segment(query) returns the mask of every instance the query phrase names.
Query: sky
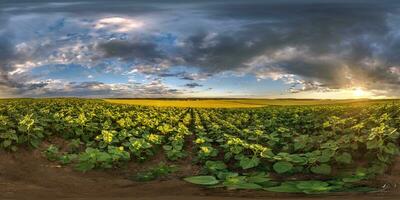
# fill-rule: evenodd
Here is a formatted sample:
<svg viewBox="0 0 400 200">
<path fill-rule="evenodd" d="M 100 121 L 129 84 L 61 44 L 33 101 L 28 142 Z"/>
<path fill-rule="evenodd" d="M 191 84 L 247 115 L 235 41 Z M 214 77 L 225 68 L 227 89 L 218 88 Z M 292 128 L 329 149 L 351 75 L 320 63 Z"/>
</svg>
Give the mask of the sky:
<svg viewBox="0 0 400 200">
<path fill-rule="evenodd" d="M 143 1 L 67 0 L 1 0 L 0 5 L 0 98 L 23 97 L 63 97 L 68 96 L 98 98 L 207 97 L 248 98 L 328 98 L 332 99 L 355 98 L 400 98 L 400 1 L 394 0 L 277 0 L 261 1 L 251 0 L 209 1 L 147 0 Z"/>
</svg>

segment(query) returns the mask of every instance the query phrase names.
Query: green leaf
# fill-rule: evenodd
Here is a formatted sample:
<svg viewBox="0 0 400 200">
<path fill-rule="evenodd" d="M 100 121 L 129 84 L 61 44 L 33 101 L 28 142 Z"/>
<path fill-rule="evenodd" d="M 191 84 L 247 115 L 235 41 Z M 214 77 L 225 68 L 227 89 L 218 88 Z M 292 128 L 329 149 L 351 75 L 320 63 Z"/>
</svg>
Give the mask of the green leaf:
<svg viewBox="0 0 400 200">
<path fill-rule="evenodd" d="M 263 183 L 271 180 L 264 172 L 260 172 L 260 173 L 251 174 L 247 177 L 247 181 L 251 183 Z"/>
<path fill-rule="evenodd" d="M 258 158 L 255 156 L 251 157 L 253 158 L 244 157 L 240 159 L 240 163 L 239 163 L 242 168 L 244 169 L 248 169 L 258 166 L 259 162 L 259 158 Z"/>
<path fill-rule="evenodd" d="M 362 186 L 358 187 L 348 188 L 342 191 L 346 192 L 373 192 L 378 191 L 378 189 L 370 187 L 365 186 Z"/>
<path fill-rule="evenodd" d="M 323 163 L 329 162 L 334 153 L 332 150 L 328 149 L 324 149 L 321 153 L 321 154 L 318 158 L 318 162 Z"/>
<path fill-rule="evenodd" d="M 375 140 L 371 140 L 367 141 L 366 146 L 367 144 L 367 149 L 374 149 L 379 147 L 380 146 L 380 142 L 379 141 L 374 139 Z"/>
<path fill-rule="evenodd" d="M 263 189 L 272 192 L 276 192 L 293 193 L 301 193 L 302 191 L 301 189 L 297 188 L 295 183 L 291 182 L 285 182 L 278 186 L 265 188 Z"/>
<path fill-rule="evenodd" d="M 223 184 L 227 186 L 230 185 L 235 185 L 241 183 L 246 183 L 247 181 L 246 182 L 246 177 L 244 176 L 227 176 Z"/>
<path fill-rule="evenodd" d="M 387 163 L 390 159 L 390 155 L 386 154 L 385 154 L 382 152 L 378 153 L 377 154 L 378 160 L 379 160 L 384 163 Z"/>
<path fill-rule="evenodd" d="M 324 163 L 329 162 L 331 160 L 331 156 L 323 154 L 320 156 L 319 156 L 317 160 L 319 161 L 317 162 Z"/>
<path fill-rule="evenodd" d="M 134 178 L 136 181 L 151 181 L 156 179 L 157 177 L 154 173 L 150 172 L 142 172 L 138 173 Z"/>
<path fill-rule="evenodd" d="M 393 154 L 391 155 L 397 154 L 398 150 L 397 144 L 396 146 L 394 143 L 389 143 L 384 146 L 384 151 L 389 154 Z"/>
<path fill-rule="evenodd" d="M 219 181 L 213 176 L 194 176 L 190 177 L 184 178 L 185 181 L 195 184 L 202 185 L 215 185 L 219 183 Z"/>
<path fill-rule="evenodd" d="M 78 163 L 75 169 L 79 171 L 85 172 L 90 170 L 94 168 L 96 166 L 92 163 L 88 162 L 80 162 L 82 163 Z"/>
<path fill-rule="evenodd" d="M 305 193 L 320 193 L 329 191 L 331 188 L 329 187 L 329 183 L 321 181 L 309 180 L 311 181 L 299 181 L 296 185 L 296 187 L 300 189 Z"/>
<path fill-rule="evenodd" d="M 329 186 L 329 183 L 321 181 L 309 180 L 311 181 L 300 181 L 295 185 L 300 189 L 308 189 L 316 187 L 324 187 Z"/>
<path fill-rule="evenodd" d="M 295 151 L 302 149 L 306 147 L 306 143 L 303 141 L 299 142 L 301 141 L 296 141 L 298 142 L 294 143 L 294 147 Z"/>
<path fill-rule="evenodd" d="M 238 173 L 228 172 L 219 172 L 217 176 L 219 179 L 223 180 L 228 179 L 232 177 L 236 177 L 240 175 Z"/>
<path fill-rule="evenodd" d="M 291 162 L 296 163 L 301 165 L 305 165 L 307 163 L 307 159 L 298 155 L 290 155 L 287 160 Z"/>
<path fill-rule="evenodd" d="M 347 178 L 343 178 L 342 181 L 346 183 L 353 183 L 361 181 L 363 178 L 359 177 L 345 177 Z"/>
<path fill-rule="evenodd" d="M 322 165 L 313 166 L 311 169 L 312 172 L 316 174 L 318 174 L 329 175 L 331 172 L 331 166 L 327 164 L 320 164 Z"/>
<path fill-rule="evenodd" d="M 223 170 L 227 168 L 226 164 L 224 162 L 220 161 L 206 161 L 205 165 L 206 165 L 207 170 L 211 172 L 215 172 Z"/>
<path fill-rule="evenodd" d="M 340 163 L 349 164 L 352 162 L 352 158 L 351 154 L 350 154 L 346 152 L 343 153 L 335 157 L 336 161 Z"/>
<path fill-rule="evenodd" d="M 263 187 L 259 185 L 254 183 L 248 183 L 244 182 L 246 183 L 231 184 L 227 184 L 223 185 L 231 189 L 260 189 Z"/>
<path fill-rule="evenodd" d="M 276 162 L 273 166 L 273 168 L 277 173 L 281 174 L 289 171 L 293 168 L 293 165 L 290 163 L 286 161 L 278 161 L 280 162 Z"/>
<path fill-rule="evenodd" d="M 172 150 L 172 146 L 168 145 L 164 145 L 163 148 L 164 150 L 168 151 Z"/>
<path fill-rule="evenodd" d="M 38 148 L 38 147 L 40 143 L 40 141 L 38 140 L 31 140 L 30 143 L 34 148 Z"/>
<path fill-rule="evenodd" d="M 11 145 L 12 143 L 12 141 L 10 140 L 5 140 L 3 143 L 3 145 L 5 148 Z"/>
<path fill-rule="evenodd" d="M 11 149 L 12 151 L 16 152 L 18 149 L 18 147 L 16 146 L 12 146 Z"/>
<path fill-rule="evenodd" d="M 223 181 L 223 186 L 224 186 L 230 189 L 260 189 L 263 187 L 257 184 L 248 181 L 247 177 L 243 176 L 227 176 L 224 182 Z"/>
<path fill-rule="evenodd" d="M 271 150 L 267 149 L 269 150 L 265 150 L 260 153 L 260 156 L 263 158 L 270 158 L 274 156 L 274 155 Z"/>
</svg>

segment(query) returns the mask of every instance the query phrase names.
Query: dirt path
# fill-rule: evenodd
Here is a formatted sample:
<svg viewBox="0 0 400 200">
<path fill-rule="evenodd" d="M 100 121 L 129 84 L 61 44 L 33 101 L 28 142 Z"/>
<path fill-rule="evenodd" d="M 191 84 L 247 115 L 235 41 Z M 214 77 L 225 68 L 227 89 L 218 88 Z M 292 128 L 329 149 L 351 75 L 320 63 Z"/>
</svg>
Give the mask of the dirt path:
<svg viewBox="0 0 400 200">
<path fill-rule="evenodd" d="M 387 199 L 400 199 L 400 192 L 399 188 L 394 188 L 389 192 L 383 193 L 361 194 L 351 194 L 335 196 L 313 196 L 277 194 L 259 191 L 229 191 L 222 189 L 207 189 L 186 183 L 177 178 L 171 180 L 148 182 L 144 183 L 131 181 L 125 178 L 119 173 L 112 172 L 93 171 L 85 174 L 74 171 L 68 167 L 64 168 L 47 161 L 43 158 L 38 151 L 28 152 L 21 151 L 16 153 L 10 153 L 0 152 L 0 199 L 39 199 L 44 200 L 49 199 L 104 200 L 108 199 L 117 200 L 126 200 L 130 199 L 149 200 L 161 199 L 172 200 L 226 200 L 265 199 L 280 199 L 278 200 L 294 199 L 298 200 L 305 199 L 340 199 L 344 200 Z M 381 177 L 392 185 L 400 184 L 400 159 L 398 159 L 397 164 L 392 170 L 392 174 Z"/>
</svg>

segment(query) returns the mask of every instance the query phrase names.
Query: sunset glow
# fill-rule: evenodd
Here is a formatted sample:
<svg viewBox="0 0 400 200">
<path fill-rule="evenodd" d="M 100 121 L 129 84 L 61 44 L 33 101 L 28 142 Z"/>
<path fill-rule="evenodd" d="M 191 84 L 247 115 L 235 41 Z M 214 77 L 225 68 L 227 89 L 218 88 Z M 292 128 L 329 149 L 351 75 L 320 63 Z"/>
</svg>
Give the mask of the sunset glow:
<svg viewBox="0 0 400 200">
<path fill-rule="evenodd" d="M 358 98 L 361 97 L 362 97 L 366 94 L 365 93 L 362 88 L 355 88 L 354 91 L 354 96 Z"/>
</svg>

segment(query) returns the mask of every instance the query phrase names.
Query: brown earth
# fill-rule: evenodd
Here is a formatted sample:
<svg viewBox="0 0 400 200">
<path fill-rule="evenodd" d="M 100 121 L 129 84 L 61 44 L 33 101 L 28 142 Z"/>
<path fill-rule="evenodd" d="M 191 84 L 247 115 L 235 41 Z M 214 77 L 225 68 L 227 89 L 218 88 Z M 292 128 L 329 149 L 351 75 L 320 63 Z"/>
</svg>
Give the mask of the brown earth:
<svg viewBox="0 0 400 200">
<path fill-rule="evenodd" d="M 382 192 L 363 194 L 348 194 L 317 196 L 293 195 L 272 193 L 261 191 L 230 191 L 222 189 L 208 189 L 196 186 L 182 181 L 180 177 L 184 176 L 190 171 L 196 171 L 198 167 L 187 164 L 183 166 L 181 172 L 167 180 L 147 182 L 138 182 L 132 181 L 127 178 L 129 174 L 133 175 L 136 171 L 141 170 L 149 164 L 143 165 L 134 164 L 123 169 L 104 171 L 92 171 L 87 173 L 83 173 L 75 171 L 69 167 L 62 167 L 46 160 L 38 150 L 30 151 L 20 149 L 17 153 L 0 152 L 0 199 L 39 199 L 100 200 L 112 199 L 113 200 L 126 200 L 130 199 L 147 200 L 156 200 L 160 199 L 173 200 L 234 200 L 257 199 L 274 199 L 283 200 L 294 199 L 298 200 L 305 199 L 331 199 L 354 200 L 377 199 L 400 199 L 400 188 L 395 187 L 400 183 L 400 158 L 396 160 L 396 163 L 389 173 L 379 178 L 378 181 L 387 183 L 385 187 L 391 188 L 386 192 Z"/>
</svg>

